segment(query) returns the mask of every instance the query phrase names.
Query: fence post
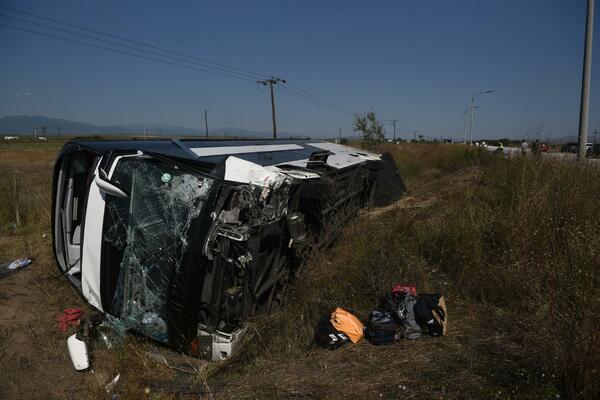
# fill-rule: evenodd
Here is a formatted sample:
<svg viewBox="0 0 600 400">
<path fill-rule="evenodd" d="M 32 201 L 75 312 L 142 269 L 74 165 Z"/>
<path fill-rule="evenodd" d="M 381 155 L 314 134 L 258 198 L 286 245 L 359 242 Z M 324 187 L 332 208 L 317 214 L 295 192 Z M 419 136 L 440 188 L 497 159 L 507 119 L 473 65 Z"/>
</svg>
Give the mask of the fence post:
<svg viewBox="0 0 600 400">
<path fill-rule="evenodd" d="M 19 200 L 18 181 L 16 171 L 13 177 L 14 201 L 15 199 L 15 222 L 18 227 L 20 224 L 20 219 Z"/>
</svg>

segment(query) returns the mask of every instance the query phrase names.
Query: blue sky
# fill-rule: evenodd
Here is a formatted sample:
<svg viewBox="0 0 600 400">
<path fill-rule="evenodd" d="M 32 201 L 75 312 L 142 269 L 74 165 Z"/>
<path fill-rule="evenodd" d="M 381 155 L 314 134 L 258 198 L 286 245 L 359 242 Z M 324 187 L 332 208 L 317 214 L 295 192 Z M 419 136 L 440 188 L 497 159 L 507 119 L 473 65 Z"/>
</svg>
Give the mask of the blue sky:
<svg viewBox="0 0 600 400">
<path fill-rule="evenodd" d="M 495 93 L 478 98 L 474 131 L 476 137 L 532 137 L 536 126 L 543 122 L 542 137 L 558 137 L 577 134 L 586 8 L 586 0 L 562 0 L 347 1 L 187 1 L 169 2 L 98 0 L 2 0 L 1 4 L 264 74 L 279 76 L 298 86 L 353 111 L 374 110 L 381 119 L 399 119 L 398 135 L 410 138 L 409 130 L 417 130 L 428 136 L 439 137 L 462 116 L 473 92 L 495 88 Z M 0 116 L 19 114 L 51 116 L 106 125 L 132 123 L 160 123 L 202 128 L 204 108 L 208 110 L 210 128 L 240 128 L 265 131 L 271 130 L 269 91 L 254 83 L 190 70 L 33 35 L 0 27 Z M 334 135 L 340 127 L 345 135 L 351 135 L 351 115 L 316 106 L 277 90 L 278 130 L 317 136 Z M 590 130 L 600 129 L 600 11 L 596 4 Z M 0 17 L 0 22 L 45 32 L 49 31 Z M 2 14 L 35 19 L 0 9 Z"/>
</svg>

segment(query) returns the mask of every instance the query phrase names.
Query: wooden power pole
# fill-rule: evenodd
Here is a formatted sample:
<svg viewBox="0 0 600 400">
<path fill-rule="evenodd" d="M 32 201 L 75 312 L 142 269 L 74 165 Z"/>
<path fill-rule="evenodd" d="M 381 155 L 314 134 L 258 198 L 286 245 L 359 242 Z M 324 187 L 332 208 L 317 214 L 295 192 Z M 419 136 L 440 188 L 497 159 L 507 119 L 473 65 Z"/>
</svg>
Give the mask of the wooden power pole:
<svg viewBox="0 0 600 400">
<path fill-rule="evenodd" d="M 205 126 L 206 139 L 210 138 L 209 137 L 208 125 L 207 120 L 207 111 L 205 108 L 204 112 Z"/>
<path fill-rule="evenodd" d="M 273 86 L 274 85 L 280 82 L 282 83 L 286 83 L 286 81 L 282 79 L 274 77 L 269 78 L 271 79 L 260 80 L 256 82 L 264 85 L 268 85 L 270 89 L 270 92 L 272 111 L 273 138 L 276 139 L 277 137 L 276 121 L 275 110 L 275 104 Z"/>
</svg>

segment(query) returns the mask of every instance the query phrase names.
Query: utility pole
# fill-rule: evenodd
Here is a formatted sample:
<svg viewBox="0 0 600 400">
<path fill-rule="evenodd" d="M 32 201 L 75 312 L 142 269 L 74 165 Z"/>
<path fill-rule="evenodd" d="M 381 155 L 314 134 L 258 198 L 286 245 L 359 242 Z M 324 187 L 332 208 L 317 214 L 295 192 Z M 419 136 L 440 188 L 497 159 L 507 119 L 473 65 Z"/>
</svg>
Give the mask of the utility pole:
<svg viewBox="0 0 600 400">
<path fill-rule="evenodd" d="M 207 111 L 205 108 L 204 112 L 205 126 L 206 139 L 210 138 L 209 137 L 208 125 L 207 120 Z"/>
<path fill-rule="evenodd" d="M 581 99 L 580 108 L 579 129 L 578 140 L 579 138 L 578 149 L 578 160 L 584 160 L 586 156 L 588 127 L 589 106 L 591 74 L 592 52 L 593 27 L 594 9 L 594 0 L 588 0 L 587 5 L 587 14 L 586 31 L 584 57 L 583 67 Z"/>
<path fill-rule="evenodd" d="M 390 120 L 393 126 L 393 142 L 395 145 L 396 141 L 396 123 L 399 121 L 396 119 L 392 120 Z"/>
<path fill-rule="evenodd" d="M 465 144 L 466 144 L 467 132 L 467 122 L 468 118 L 469 108 L 467 107 L 463 115 L 463 138 L 462 143 Z"/>
<path fill-rule="evenodd" d="M 470 115 L 469 122 L 470 125 L 469 130 L 469 144 L 472 144 L 472 134 L 474 115 L 474 109 L 480 108 L 480 106 L 475 106 L 471 105 L 469 108 Z"/>
<path fill-rule="evenodd" d="M 273 139 L 276 139 L 277 137 L 275 110 L 275 104 L 273 86 L 274 85 L 280 82 L 285 84 L 286 82 L 285 80 L 275 77 L 271 77 L 270 79 L 262 80 L 256 82 L 264 85 L 268 85 L 270 89 L 270 93 L 272 110 L 272 115 L 273 135 Z"/>
<path fill-rule="evenodd" d="M 339 142 L 341 145 L 342 139 L 342 128 L 339 128 Z"/>
<path fill-rule="evenodd" d="M 147 140 L 147 127 L 144 127 L 144 140 Z"/>
<path fill-rule="evenodd" d="M 37 138 L 37 127 L 34 127 L 34 140 L 38 139 Z"/>
<path fill-rule="evenodd" d="M 472 134 L 474 115 L 474 106 L 473 104 L 474 100 L 472 97 L 471 101 L 470 112 L 470 118 L 469 137 L 469 144 L 472 144 Z"/>
</svg>

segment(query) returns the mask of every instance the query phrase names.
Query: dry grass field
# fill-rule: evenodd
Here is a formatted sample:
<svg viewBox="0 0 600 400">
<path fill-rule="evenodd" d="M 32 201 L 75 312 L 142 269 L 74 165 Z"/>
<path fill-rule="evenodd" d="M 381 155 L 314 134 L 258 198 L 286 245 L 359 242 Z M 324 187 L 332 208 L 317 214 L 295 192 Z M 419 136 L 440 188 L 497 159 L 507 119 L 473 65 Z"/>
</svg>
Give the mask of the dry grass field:
<svg viewBox="0 0 600 400">
<path fill-rule="evenodd" d="M 0 281 L 0 398 L 107 398 L 104 385 L 120 372 L 120 380 L 113 392 L 120 398 L 314 399 L 325 398 L 539 399 L 560 398 L 595 399 L 600 392 L 600 272 L 600 202 L 600 177 L 597 171 L 584 166 L 536 159 L 500 159 L 460 145 L 424 144 L 383 145 L 380 151 L 391 151 L 410 190 L 407 196 L 390 207 L 365 211 L 343 231 L 342 237 L 328 250 L 314 256 L 294 286 L 287 305 L 276 313 L 252 318 L 242 351 L 223 364 L 210 364 L 194 375 L 174 370 L 147 354 L 154 344 L 132 335 L 122 348 L 93 350 L 93 371 L 78 374 L 71 366 L 66 347 L 66 333 L 57 332 L 55 318 L 65 307 L 86 307 L 57 270 L 51 255 L 50 216 L 52 166 L 59 143 L 18 143 L 0 147 L 0 261 L 29 255 L 36 260 L 29 268 Z M 364 342 L 328 352 L 311 346 L 313 330 L 319 317 L 333 306 L 347 306 L 364 318 L 380 297 L 396 282 L 415 283 L 421 292 L 441 291 L 446 296 L 450 322 L 448 337 L 426 338 L 377 348 Z M 15 228 L 14 176 L 19 194 L 20 224 Z"/>
</svg>

